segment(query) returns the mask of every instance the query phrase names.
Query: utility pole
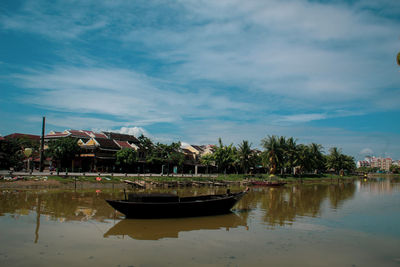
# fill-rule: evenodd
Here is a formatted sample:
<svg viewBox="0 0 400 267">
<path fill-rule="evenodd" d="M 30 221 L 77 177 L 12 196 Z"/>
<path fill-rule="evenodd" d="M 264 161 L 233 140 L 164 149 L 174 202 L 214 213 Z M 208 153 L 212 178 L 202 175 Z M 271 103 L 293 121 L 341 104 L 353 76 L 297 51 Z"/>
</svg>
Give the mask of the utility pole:
<svg viewBox="0 0 400 267">
<path fill-rule="evenodd" d="M 39 171 L 42 172 L 43 172 L 44 168 L 44 143 L 45 127 L 45 117 L 43 117 L 42 127 L 42 131 L 40 147 L 40 162 Z"/>
</svg>

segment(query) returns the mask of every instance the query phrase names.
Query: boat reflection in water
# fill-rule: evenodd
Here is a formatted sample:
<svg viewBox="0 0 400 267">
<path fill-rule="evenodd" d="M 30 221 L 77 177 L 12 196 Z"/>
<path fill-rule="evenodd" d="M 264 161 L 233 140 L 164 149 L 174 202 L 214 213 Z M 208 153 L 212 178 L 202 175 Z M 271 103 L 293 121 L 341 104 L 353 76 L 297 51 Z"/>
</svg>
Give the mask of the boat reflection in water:
<svg viewBox="0 0 400 267">
<path fill-rule="evenodd" d="M 128 236 L 134 239 L 141 240 L 157 240 L 165 238 L 178 238 L 180 232 L 186 232 L 200 230 L 216 230 L 226 228 L 227 232 L 231 228 L 236 228 L 240 226 L 244 226 L 247 227 L 247 218 L 233 213 L 215 216 L 193 217 L 186 218 L 164 219 L 125 219 L 120 221 L 105 233 L 103 237 L 120 236 Z"/>
</svg>

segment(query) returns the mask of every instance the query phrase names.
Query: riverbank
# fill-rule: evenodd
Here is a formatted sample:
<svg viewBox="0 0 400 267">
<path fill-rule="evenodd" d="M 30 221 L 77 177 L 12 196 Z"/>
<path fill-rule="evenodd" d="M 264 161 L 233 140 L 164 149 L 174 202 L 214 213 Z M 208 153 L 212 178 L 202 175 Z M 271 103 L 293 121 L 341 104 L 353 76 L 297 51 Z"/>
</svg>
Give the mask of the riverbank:
<svg viewBox="0 0 400 267">
<path fill-rule="evenodd" d="M 203 186 L 218 187 L 241 186 L 250 186 L 252 181 L 271 180 L 284 182 L 288 184 L 327 184 L 352 182 L 356 179 L 361 179 L 357 176 L 341 176 L 328 174 L 297 177 L 284 177 L 264 175 L 239 175 L 191 176 L 157 176 L 153 175 L 145 176 L 138 175 L 132 176 L 98 175 L 96 176 L 75 176 L 65 175 L 61 176 L 53 175 L 32 175 L 2 176 L 0 183 L 0 188 L 7 189 L 41 189 L 50 188 L 83 189 L 110 188 L 121 189 L 129 187 L 142 189 L 160 187 L 164 188 L 183 187 L 199 187 Z"/>
</svg>

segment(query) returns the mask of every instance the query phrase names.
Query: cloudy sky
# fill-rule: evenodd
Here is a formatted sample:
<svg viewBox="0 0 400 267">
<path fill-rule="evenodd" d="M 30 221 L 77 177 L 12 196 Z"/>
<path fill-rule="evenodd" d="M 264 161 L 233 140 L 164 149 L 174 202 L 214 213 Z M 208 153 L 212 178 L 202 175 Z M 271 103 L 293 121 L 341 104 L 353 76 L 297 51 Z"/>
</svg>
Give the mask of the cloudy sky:
<svg viewBox="0 0 400 267">
<path fill-rule="evenodd" d="M 286 0 L 217 0 L 135 1 L 101 0 L 73 1 L 11 0 L 0 2 L 0 135 L 6 135 L 15 132 L 41 134 L 41 117 L 46 115 L 46 131 L 70 129 L 111 130 L 137 134 L 143 132 L 160 142 L 180 141 L 197 144 L 216 143 L 219 136 L 227 143 L 249 140 L 255 148 L 260 146 L 260 140 L 268 135 L 280 135 L 297 138 L 299 143 L 321 143 L 326 150 L 335 145 L 359 160 L 365 153 L 400 159 L 400 68 L 396 63 L 396 55 L 400 50 L 400 0 L 326 1 Z"/>
</svg>

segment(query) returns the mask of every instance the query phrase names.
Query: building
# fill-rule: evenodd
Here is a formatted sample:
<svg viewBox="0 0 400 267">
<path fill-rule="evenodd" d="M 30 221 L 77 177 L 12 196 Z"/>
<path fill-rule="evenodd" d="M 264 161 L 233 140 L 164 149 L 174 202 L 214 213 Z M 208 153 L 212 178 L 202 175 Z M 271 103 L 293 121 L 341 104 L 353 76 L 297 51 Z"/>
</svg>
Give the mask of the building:
<svg viewBox="0 0 400 267">
<path fill-rule="evenodd" d="M 181 147 L 182 152 L 185 156 L 185 164 L 187 169 L 195 174 L 197 174 L 200 172 L 209 172 L 212 166 L 204 166 L 200 161 L 201 157 L 205 155 L 214 153 L 214 145 L 186 145 Z M 194 170 L 190 170 L 193 169 L 194 167 Z"/>
<path fill-rule="evenodd" d="M 122 149 L 127 148 L 134 150 L 140 150 L 140 143 L 138 139 L 131 135 L 108 132 L 100 132 L 100 133 L 84 130 L 74 130 L 70 129 L 62 132 L 56 132 L 52 131 L 47 135 L 45 137 L 45 143 L 47 144 L 53 140 L 69 137 L 76 138 L 77 142 L 81 149 L 80 154 L 75 157 L 72 168 L 75 170 L 86 172 L 108 172 L 115 171 L 115 166 L 116 152 Z M 52 163 L 53 167 L 56 164 Z"/>
<path fill-rule="evenodd" d="M 28 139 L 33 141 L 40 142 L 40 136 L 38 135 L 27 134 L 19 133 L 14 133 L 3 137 L 6 139 Z"/>
<path fill-rule="evenodd" d="M 195 162 L 199 161 L 201 157 L 207 154 L 211 154 L 214 153 L 214 145 L 185 145 L 187 146 L 183 146 L 182 149 L 185 155 L 189 156 L 189 158 L 192 158 Z"/>
<path fill-rule="evenodd" d="M 358 167 L 356 168 L 365 167 L 370 167 L 371 165 L 369 161 L 365 160 L 361 161 L 357 161 L 356 166 Z"/>
<path fill-rule="evenodd" d="M 391 158 L 383 158 L 377 157 L 379 158 L 373 157 L 371 159 L 370 167 L 373 168 L 377 168 L 384 171 L 389 171 L 393 161 Z"/>
</svg>

